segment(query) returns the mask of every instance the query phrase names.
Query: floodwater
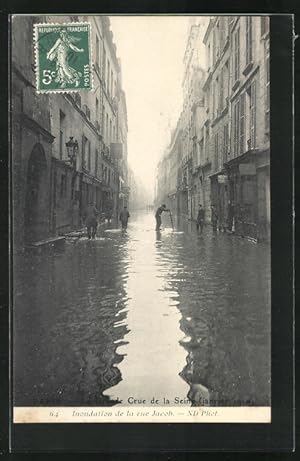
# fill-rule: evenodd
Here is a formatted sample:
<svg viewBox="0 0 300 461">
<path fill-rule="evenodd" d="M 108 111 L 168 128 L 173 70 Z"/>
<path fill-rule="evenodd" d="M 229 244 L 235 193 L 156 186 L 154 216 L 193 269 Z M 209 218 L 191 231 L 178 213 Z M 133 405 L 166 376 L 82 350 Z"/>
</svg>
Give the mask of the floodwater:
<svg viewBox="0 0 300 461">
<path fill-rule="evenodd" d="M 202 235 L 197 234 L 194 223 L 175 223 L 175 231 L 171 230 L 167 214 L 163 218 L 164 227 L 161 233 L 156 233 L 153 215 L 142 212 L 132 216 L 126 232 L 105 226 L 98 229 L 97 239 L 90 242 L 87 238 L 69 239 L 62 250 L 49 249 L 39 254 L 30 252 L 14 259 L 13 339 L 14 343 L 13 373 L 15 405 L 94 405 L 163 404 L 252 405 L 268 405 L 270 401 L 270 250 L 268 245 L 252 243 L 244 239 L 221 233 L 214 234 L 208 225 Z"/>
</svg>

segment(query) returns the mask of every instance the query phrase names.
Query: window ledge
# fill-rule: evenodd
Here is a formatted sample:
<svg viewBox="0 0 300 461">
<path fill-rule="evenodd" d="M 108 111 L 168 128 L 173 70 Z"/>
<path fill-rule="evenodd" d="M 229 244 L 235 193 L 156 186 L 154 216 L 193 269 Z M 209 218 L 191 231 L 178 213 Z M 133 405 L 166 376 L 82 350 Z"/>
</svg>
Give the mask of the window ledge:
<svg viewBox="0 0 300 461">
<path fill-rule="evenodd" d="M 243 76 L 244 74 L 245 76 L 252 70 L 253 66 L 253 61 L 250 61 L 246 66 L 243 72 Z"/>
</svg>

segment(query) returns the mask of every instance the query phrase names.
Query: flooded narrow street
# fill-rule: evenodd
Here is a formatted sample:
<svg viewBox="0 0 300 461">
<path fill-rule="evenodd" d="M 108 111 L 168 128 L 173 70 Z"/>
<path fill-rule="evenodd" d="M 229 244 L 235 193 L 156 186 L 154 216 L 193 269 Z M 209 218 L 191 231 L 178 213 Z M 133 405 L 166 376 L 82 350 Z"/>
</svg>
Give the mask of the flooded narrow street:
<svg viewBox="0 0 300 461">
<path fill-rule="evenodd" d="M 133 214 L 126 232 L 105 225 L 99 228 L 96 240 L 84 238 L 67 240 L 64 249 L 16 257 L 14 261 L 14 400 L 16 405 L 109 405 L 148 404 L 152 398 L 174 405 L 174 399 L 186 404 L 187 398 L 203 398 L 209 405 L 268 405 L 270 401 L 270 263 L 269 246 L 252 242 L 223 233 L 213 234 L 210 226 L 205 227 L 203 234 L 197 235 L 194 223 L 176 223 L 176 230 L 166 227 L 156 234 L 153 214 L 141 213 Z M 164 225 L 169 226 L 168 217 L 164 216 Z"/>
</svg>

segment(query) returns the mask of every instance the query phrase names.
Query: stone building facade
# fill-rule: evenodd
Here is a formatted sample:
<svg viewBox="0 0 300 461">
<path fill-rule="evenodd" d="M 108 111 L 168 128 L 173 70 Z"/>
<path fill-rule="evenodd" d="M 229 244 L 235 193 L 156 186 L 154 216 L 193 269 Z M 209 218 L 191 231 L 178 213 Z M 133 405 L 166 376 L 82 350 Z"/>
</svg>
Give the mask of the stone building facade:
<svg viewBox="0 0 300 461">
<path fill-rule="evenodd" d="M 231 17 L 230 26 L 230 40 L 232 60 L 232 71 L 230 75 L 230 114 L 231 122 L 230 145 L 230 153 L 224 166 L 227 174 L 230 200 L 233 205 L 236 232 L 248 235 L 257 238 L 268 238 L 270 230 L 270 126 L 269 117 L 270 107 L 269 46 L 269 18 L 263 17 L 245 16 L 241 17 Z"/>
<path fill-rule="evenodd" d="M 27 17 L 15 16 L 12 21 L 11 78 L 11 96 L 10 100 L 11 118 L 11 171 L 12 191 L 11 195 L 13 238 L 14 250 L 16 251 L 23 247 L 24 242 L 46 238 L 50 232 L 51 215 L 50 210 L 51 196 L 50 191 L 52 146 L 55 139 L 51 131 L 51 126 L 48 95 L 37 95 L 35 88 L 33 33 L 33 18 Z"/>
<path fill-rule="evenodd" d="M 200 138 L 199 125 L 202 121 L 204 108 L 203 93 L 203 87 L 205 71 L 205 48 L 203 43 L 203 39 L 207 23 L 207 18 L 203 17 L 197 24 L 194 18 L 190 18 L 191 25 L 183 61 L 184 65 L 184 73 L 182 85 L 183 89 L 183 93 L 182 130 L 182 135 L 183 155 L 181 167 L 183 187 L 182 196 L 183 207 L 182 214 L 187 215 L 190 220 L 196 218 L 200 195 L 199 172 L 198 168 L 200 159 L 200 151 L 201 145 L 199 145 Z M 183 202 L 187 199 L 187 205 Z"/>
<path fill-rule="evenodd" d="M 265 16 L 221 16 L 210 18 L 203 35 L 203 24 L 192 24 L 184 59 L 185 66 L 184 83 L 184 99 L 180 134 L 182 146 L 181 158 L 177 161 L 177 175 L 182 177 L 178 182 L 177 195 L 177 212 L 192 220 L 196 218 L 197 207 L 200 203 L 204 206 L 206 222 L 210 222 L 212 204 L 216 209 L 218 214 L 219 228 L 260 240 L 269 238 L 270 228 L 270 149 L 269 126 L 270 101 L 269 48 L 269 18 Z M 167 160 L 171 154 L 164 155 L 158 167 L 157 196 L 167 196 L 172 190 L 166 190 L 168 183 Z M 165 193 L 161 194 L 160 187 L 161 183 Z M 202 54 L 203 46 L 205 46 L 205 58 Z"/>
<path fill-rule="evenodd" d="M 205 125 L 206 143 L 210 160 L 210 168 L 209 172 L 210 186 L 210 205 L 214 205 L 217 210 L 219 218 L 219 226 L 225 228 L 228 217 L 228 188 L 224 176 L 223 166 L 226 161 L 229 150 L 229 81 L 230 65 L 229 28 L 230 17 L 221 16 L 211 19 L 204 38 L 204 43 L 206 47 L 207 67 L 207 77 L 204 86 L 207 118 Z"/>
<path fill-rule="evenodd" d="M 128 199 L 127 170 L 127 135 L 128 127 L 125 94 L 121 86 L 120 62 L 118 58 L 108 17 L 102 16 L 16 16 L 13 23 L 12 64 L 12 119 L 14 124 L 12 149 L 13 157 L 13 169 L 14 213 L 16 217 L 15 229 L 21 244 L 61 234 L 83 226 L 88 203 L 93 202 L 101 213 L 117 216 L 121 205 Z M 91 42 L 93 53 L 93 70 L 94 90 L 75 93 L 62 93 L 36 94 L 35 81 L 33 45 L 33 21 L 55 23 L 87 21 L 91 24 Z M 66 145 L 69 141 L 76 142 L 78 148 L 75 162 L 70 161 Z"/>
</svg>

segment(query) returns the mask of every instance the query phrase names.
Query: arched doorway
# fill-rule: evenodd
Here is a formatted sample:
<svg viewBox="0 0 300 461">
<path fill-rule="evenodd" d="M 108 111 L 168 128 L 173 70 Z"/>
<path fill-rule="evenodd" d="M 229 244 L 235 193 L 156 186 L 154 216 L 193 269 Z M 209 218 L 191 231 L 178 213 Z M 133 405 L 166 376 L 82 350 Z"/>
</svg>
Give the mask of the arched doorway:
<svg viewBox="0 0 300 461">
<path fill-rule="evenodd" d="M 46 196 L 47 198 L 47 164 L 44 149 L 40 144 L 36 144 L 31 153 L 28 163 L 27 175 L 26 192 L 25 215 L 25 238 L 26 242 L 31 242 L 39 240 L 45 237 L 47 233 L 47 215 L 49 211 L 47 207 Z"/>
</svg>

